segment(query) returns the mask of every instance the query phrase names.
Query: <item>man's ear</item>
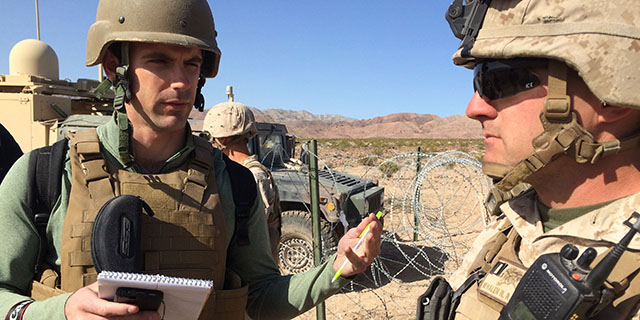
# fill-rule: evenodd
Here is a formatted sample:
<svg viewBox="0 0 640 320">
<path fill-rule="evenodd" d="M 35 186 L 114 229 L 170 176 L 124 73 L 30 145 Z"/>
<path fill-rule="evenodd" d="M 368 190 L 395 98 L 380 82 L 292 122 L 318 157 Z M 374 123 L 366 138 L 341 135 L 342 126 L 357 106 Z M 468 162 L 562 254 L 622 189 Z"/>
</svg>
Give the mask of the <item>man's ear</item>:
<svg viewBox="0 0 640 320">
<path fill-rule="evenodd" d="M 635 111 L 631 108 L 617 107 L 619 106 L 602 105 L 599 114 L 599 120 L 604 123 L 612 123 L 628 117 Z"/>
<path fill-rule="evenodd" d="M 119 60 L 118 59 L 111 51 L 107 49 L 102 60 L 102 66 L 109 80 L 113 82 L 116 78 L 115 70 L 119 64 Z"/>
</svg>

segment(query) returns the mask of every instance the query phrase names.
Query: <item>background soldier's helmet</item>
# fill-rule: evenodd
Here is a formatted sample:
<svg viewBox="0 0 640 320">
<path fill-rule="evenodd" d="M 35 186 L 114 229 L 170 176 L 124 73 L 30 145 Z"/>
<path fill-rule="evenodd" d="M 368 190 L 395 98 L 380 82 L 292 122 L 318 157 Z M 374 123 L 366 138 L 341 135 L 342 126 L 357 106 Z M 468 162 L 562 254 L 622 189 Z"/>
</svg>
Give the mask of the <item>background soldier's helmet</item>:
<svg viewBox="0 0 640 320">
<path fill-rule="evenodd" d="M 640 108 L 640 91 L 638 87 L 640 76 L 640 0 L 610 0 L 604 1 L 588 0 L 523 1 L 513 0 L 492 0 L 488 9 L 481 28 L 467 55 L 462 48 L 455 53 L 453 60 L 456 65 L 473 66 L 478 59 L 506 59 L 520 57 L 548 58 L 564 62 L 579 73 L 590 89 L 601 101 L 611 105 Z M 488 2 L 485 0 L 475 0 L 475 2 Z"/>
<path fill-rule="evenodd" d="M 148 42 L 198 48 L 204 50 L 204 59 L 200 73 L 205 77 L 216 77 L 221 54 L 216 41 L 216 34 L 212 13 L 206 0 L 141 0 L 137 1 L 127 0 L 101 0 L 97 10 L 96 21 L 89 30 L 87 38 L 86 65 L 91 66 L 99 64 L 106 50 L 111 43 L 123 41 L 132 42 Z"/>
<path fill-rule="evenodd" d="M 235 136 L 244 136 L 248 138 L 255 136 L 257 133 L 254 116 L 251 110 L 243 104 L 236 102 L 224 102 L 216 105 L 208 111 L 204 119 L 203 130 L 209 132 L 212 138 L 221 138 Z"/>
</svg>

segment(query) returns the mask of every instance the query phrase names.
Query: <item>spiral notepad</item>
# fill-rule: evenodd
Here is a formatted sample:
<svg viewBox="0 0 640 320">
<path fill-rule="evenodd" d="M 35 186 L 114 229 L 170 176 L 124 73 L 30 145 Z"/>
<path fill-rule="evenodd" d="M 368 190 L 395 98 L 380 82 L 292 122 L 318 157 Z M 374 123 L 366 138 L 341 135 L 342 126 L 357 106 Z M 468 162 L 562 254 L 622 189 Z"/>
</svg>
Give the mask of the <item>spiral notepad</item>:
<svg viewBox="0 0 640 320">
<path fill-rule="evenodd" d="M 204 303 L 213 287 L 213 282 L 209 280 L 204 280 L 145 274 L 103 271 L 98 275 L 99 297 L 103 299 L 113 300 L 117 288 L 122 287 L 131 287 L 135 288 L 159 290 L 163 292 L 164 296 L 163 306 L 160 307 L 165 316 L 164 320 L 192 319 L 197 320 Z"/>
</svg>

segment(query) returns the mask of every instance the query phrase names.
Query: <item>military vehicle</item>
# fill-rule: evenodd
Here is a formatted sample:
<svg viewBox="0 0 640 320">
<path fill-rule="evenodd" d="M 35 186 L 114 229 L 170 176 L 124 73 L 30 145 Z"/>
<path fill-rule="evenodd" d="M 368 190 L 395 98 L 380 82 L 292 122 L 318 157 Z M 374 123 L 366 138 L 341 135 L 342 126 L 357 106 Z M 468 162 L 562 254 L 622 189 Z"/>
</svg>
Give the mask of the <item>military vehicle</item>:
<svg viewBox="0 0 640 320">
<path fill-rule="evenodd" d="M 92 122 L 101 123 L 107 120 L 112 112 L 113 93 L 108 93 L 99 100 L 89 91 L 100 83 L 96 80 L 80 79 L 74 82 L 59 79 L 58 62 L 57 55 L 51 47 L 42 41 L 30 39 L 18 42 L 12 49 L 9 56 L 10 68 L 9 75 L 0 75 L 0 98 L 4 111 L 0 113 L 0 121 L 13 136 L 24 152 L 40 147 L 50 145 L 56 142 L 60 136 L 59 132 L 63 122 L 71 115 L 85 115 L 87 119 L 82 122 L 89 126 Z"/>
<path fill-rule="evenodd" d="M 279 191 L 280 203 L 282 210 L 282 232 L 279 251 L 279 267 L 284 274 L 304 272 L 313 266 L 313 244 L 308 171 L 308 152 L 303 144 L 300 159 L 295 159 L 295 136 L 289 135 L 284 124 L 257 122 L 258 134 L 248 142 L 250 152 L 257 155 L 262 164 L 270 169 Z M 375 181 L 324 168 L 318 171 L 321 219 L 322 250 L 324 258 L 335 251 L 339 238 L 349 228 L 354 227 L 369 213 L 383 210 L 384 188 L 377 185 Z"/>
</svg>

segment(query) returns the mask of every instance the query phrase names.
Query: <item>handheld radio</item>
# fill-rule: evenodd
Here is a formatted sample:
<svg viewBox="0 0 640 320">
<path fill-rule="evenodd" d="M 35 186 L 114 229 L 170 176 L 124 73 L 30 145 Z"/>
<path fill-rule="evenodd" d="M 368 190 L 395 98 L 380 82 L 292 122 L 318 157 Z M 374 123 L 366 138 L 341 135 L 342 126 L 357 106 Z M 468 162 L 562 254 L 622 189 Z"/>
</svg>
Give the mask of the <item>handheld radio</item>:
<svg viewBox="0 0 640 320">
<path fill-rule="evenodd" d="M 522 278 L 509 301 L 500 314 L 500 320 L 516 320 L 565 319 L 578 320 L 594 316 L 614 300 L 614 292 L 602 285 L 613 269 L 636 232 L 640 232 L 640 213 L 634 212 L 631 217 L 623 223 L 632 229 L 615 246 L 593 269 L 588 268 L 597 255 L 595 248 L 588 248 L 578 257 L 578 248 L 571 244 L 565 245 L 559 253 L 546 254 L 541 256 L 535 261 Z"/>
</svg>

